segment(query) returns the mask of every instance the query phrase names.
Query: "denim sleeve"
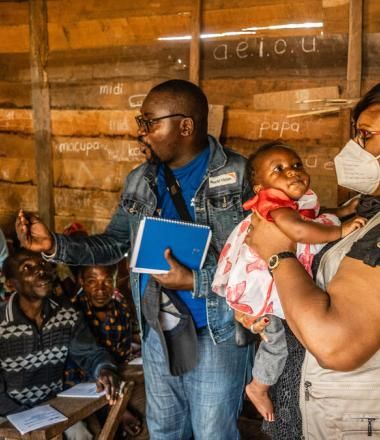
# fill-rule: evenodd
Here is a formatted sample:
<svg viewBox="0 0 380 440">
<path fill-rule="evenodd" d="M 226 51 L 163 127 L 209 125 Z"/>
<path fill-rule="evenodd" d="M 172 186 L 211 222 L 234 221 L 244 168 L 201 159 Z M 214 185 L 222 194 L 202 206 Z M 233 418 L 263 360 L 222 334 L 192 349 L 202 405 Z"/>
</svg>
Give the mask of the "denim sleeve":
<svg viewBox="0 0 380 440">
<path fill-rule="evenodd" d="M 51 258 L 47 257 L 54 262 L 62 262 L 74 265 L 81 265 L 112 264 L 120 261 L 130 248 L 130 229 L 127 214 L 120 203 L 112 218 L 110 223 L 103 234 L 94 235 L 87 237 L 68 237 L 61 234 L 53 234 L 56 246 L 56 252 Z"/>
<path fill-rule="evenodd" d="M 73 336 L 70 343 L 69 352 L 70 355 L 77 364 L 94 378 L 98 377 L 101 369 L 104 368 L 117 372 L 117 366 L 115 365 L 112 357 L 104 347 L 97 345 L 94 337 L 84 319 L 82 315 L 81 315 L 75 328 Z"/>
<path fill-rule="evenodd" d="M 1 271 L 2 267 L 4 261 L 8 255 L 8 249 L 6 239 L 2 230 L 0 228 L 0 269 Z"/>
<path fill-rule="evenodd" d="M 252 198 L 254 194 L 250 185 L 248 181 L 246 180 L 244 180 L 244 184 L 242 198 L 243 203 Z"/>
</svg>

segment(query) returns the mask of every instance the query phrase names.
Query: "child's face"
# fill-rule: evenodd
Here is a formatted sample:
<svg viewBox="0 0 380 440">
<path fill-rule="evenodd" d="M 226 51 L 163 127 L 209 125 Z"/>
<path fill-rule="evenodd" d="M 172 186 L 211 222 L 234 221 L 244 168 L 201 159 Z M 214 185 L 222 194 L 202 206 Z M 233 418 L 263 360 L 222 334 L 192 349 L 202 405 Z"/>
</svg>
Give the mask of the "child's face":
<svg viewBox="0 0 380 440">
<path fill-rule="evenodd" d="M 255 174 L 254 179 L 254 189 L 256 193 L 262 189 L 272 188 L 281 190 L 289 197 L 293 200 L 297 200 L 303 196 L 309 188 L 310 178 L 304 169 L 302 161 L 297 154 L 290 150 L 282 148 L 272 149 L 262 154 L 255 160 L 254 165 Z"/>
<path fill-rule="evenodd" d="M 80 279 L 81 284 L 89 302 L 95 307 L 105 307 L 111 301 L 114 290 L 114 284 L 113 271 L 108 269 L 107 267 L 99 266 L 90 266 L 92 267 L 85 268 Z"/>
</svg>

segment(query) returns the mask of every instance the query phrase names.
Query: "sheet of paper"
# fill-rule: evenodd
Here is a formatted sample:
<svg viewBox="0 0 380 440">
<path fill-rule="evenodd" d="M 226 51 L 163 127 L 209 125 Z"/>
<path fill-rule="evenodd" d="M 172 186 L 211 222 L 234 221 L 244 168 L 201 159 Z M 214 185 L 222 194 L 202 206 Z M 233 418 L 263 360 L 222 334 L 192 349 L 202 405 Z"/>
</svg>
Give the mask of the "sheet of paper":
<svg viewBox="0 0 380 440">
<path fill-rule="evenodd" d="M 105 391 L 97 392 L 95 383 L 80 383 L 68 389 L 57 394 L 58 397 L 64 397 L 85 398 L 98 398 L 106 393 Z"/>
<path fill-rule="evenodd" d="M 15 427 L 21 434 L 24 434 L 34 430 L 48 426 L 54 424 L 67 420 L 68 418 L 54 408 L 47 404 L 47 405 L 38 406 L 31 409 L 7 416 L 7 418 Z"/>
</svg>

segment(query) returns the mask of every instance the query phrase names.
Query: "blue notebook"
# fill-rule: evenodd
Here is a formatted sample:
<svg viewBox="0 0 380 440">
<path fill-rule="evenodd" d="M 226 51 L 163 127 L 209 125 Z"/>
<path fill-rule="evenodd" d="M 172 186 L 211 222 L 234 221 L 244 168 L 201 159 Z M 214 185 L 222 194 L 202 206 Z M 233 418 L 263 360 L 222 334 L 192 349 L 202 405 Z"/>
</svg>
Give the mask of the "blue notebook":
<svg viewBox="0 0 380 440">
<path fill-rule="evenodd" d="M 167 273 L 170 268 L 164 256 L 165 249 L 170 248 L 174 257 L 182 264 L 192 270 L 197 270 L 201 268 L 206 257 L 211 238 L 211 230 L 209 226 L 154 217 L 145 217 L 140 223 L 137 233 L 136 240 L 132 254 L 130 265 L 134 272 L 157 274 Z"/>
</svg>

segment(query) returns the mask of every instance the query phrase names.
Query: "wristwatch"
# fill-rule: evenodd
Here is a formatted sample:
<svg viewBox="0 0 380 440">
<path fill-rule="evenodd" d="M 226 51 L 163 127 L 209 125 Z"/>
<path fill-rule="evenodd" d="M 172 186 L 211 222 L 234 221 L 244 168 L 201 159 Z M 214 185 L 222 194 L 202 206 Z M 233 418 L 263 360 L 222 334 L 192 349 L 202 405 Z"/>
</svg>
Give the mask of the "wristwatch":
<svg viewBox="0 0 380 440">
<path fill-rule="evenodd" d="M 277 254 L 272 255 L 269 259 L 268 262 L 268 269 L 271 274 L 273 270 L 279 266 L 281 260 L 287 258 L 297 258 L 294 252 L 285 251 Z"/>
</svg>

